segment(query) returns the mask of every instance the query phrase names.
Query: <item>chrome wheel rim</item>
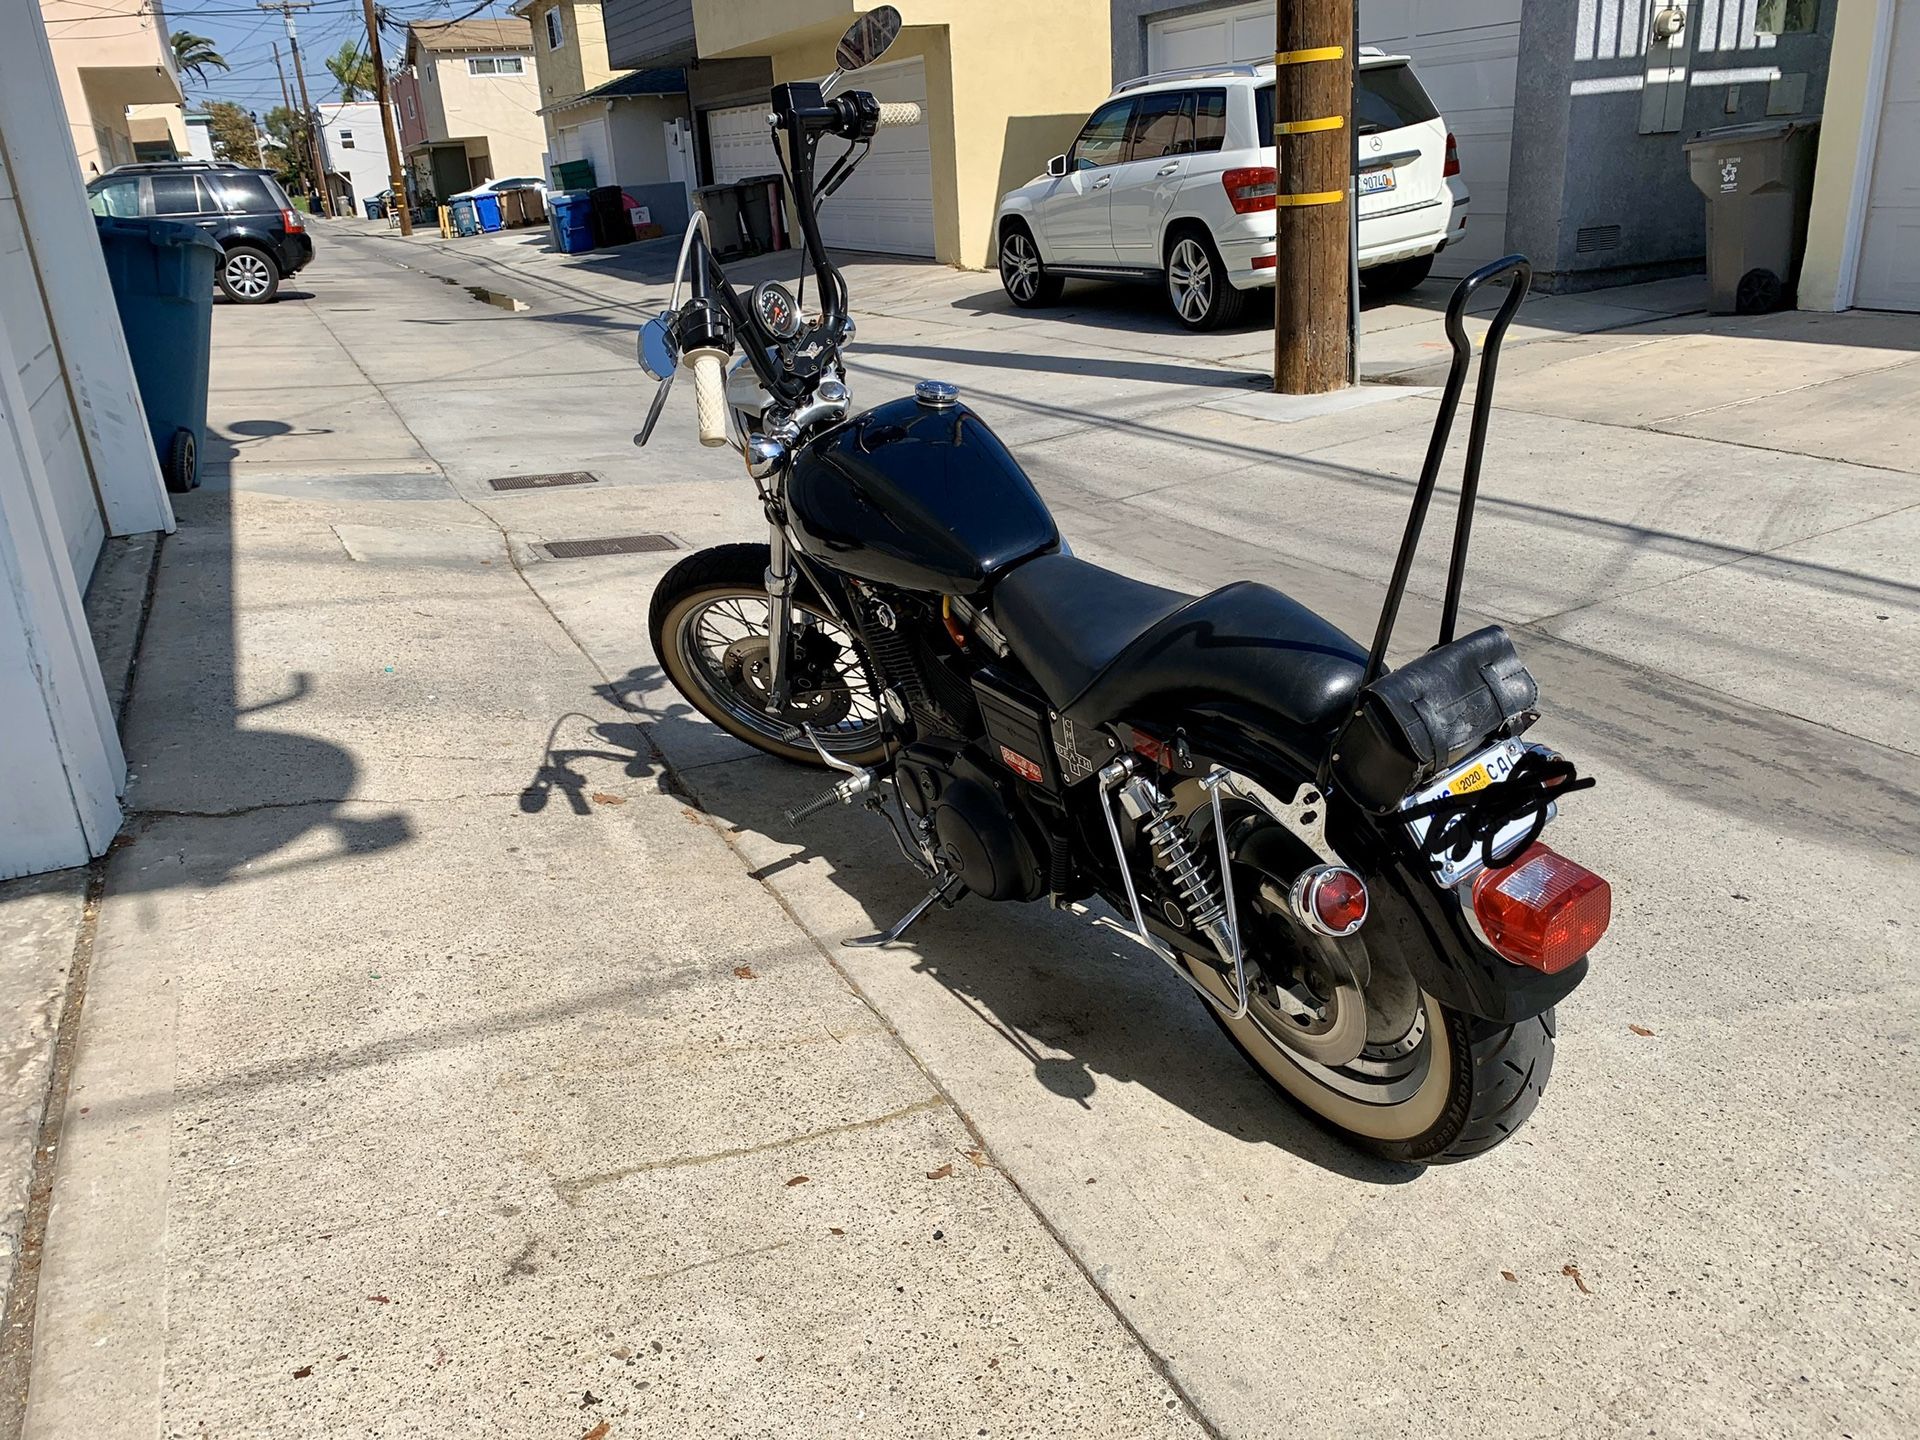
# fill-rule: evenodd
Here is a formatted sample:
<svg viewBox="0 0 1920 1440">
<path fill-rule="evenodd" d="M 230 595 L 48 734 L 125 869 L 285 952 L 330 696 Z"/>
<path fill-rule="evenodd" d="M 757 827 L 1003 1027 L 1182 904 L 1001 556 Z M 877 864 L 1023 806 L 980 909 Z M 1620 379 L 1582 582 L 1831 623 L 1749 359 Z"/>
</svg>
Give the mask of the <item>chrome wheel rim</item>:
<svg viewBox="0 0 1920 1440">
<path fill-rule="evenodd" d="M 839 649 L 830 670 L 813 688 L 795 692 L 791 718 L 770 716 L 765 707 L 769 609 L 764 593 L 743 592 L 710 596 L 691 607 L 679 618 L 674 641 L 683 669 L 733 721 L 770 740 L 791 745 L 794 726 L 807 722 L 830 751 L 858 753 L 880 744 L 880 710 L 851 637 L 833 618 L 801 602 L 794 605 L 794 627 L 812 627 Z"/>
<path fill-rule="evenodd" d="M 1209 309 L 1214 282 L 1210 260 L 1203 246 L 1196 240 L 1189 238 L 1177 242 L 1169 258 L 1168 277 L 1170 296 L 1178 314 L 1187 321 L 1196 321 L 1204 317 Z"/>
<path fill-rule="evenodd" d="M 241 254 L 229 258 L 224 266 L 228 286 L 233 292 L 247 299 L 258 298 L 266 293 L 271 281 L 266 263 L 261 257 L 251 254 Z"/>
<path fill-rule="evenodd" d="M 1040 278 L 1040 261 L 1032 242 L 1023 234 L 1016 232 L 1009 235 L 1003 246 L 1001 254 L 1001 271 L 1005 288 L 1017 301 L 1030 301 L 1037 295 Z"/>
</svg>

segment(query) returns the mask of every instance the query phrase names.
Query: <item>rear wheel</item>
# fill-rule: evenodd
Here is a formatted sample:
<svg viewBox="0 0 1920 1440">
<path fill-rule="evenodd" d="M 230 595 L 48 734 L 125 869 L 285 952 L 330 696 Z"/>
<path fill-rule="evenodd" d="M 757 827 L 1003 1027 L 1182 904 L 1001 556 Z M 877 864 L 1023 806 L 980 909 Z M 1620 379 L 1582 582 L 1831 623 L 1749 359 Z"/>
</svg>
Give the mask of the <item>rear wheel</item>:
<svg viewBox="0 0 1920 1440">
<path fill-rule="evenodd" d="M 1004 289 L 1015 305 L 1024 308 L 1035 308 L 1052 304 L 1060 298 L 1064 283 L 1062 278 L 1047 271 L 1034 239 L 1024 225 L 1014 221 L 1005 227 L 999 255 L 999 267 Z"/>
<path fill-rule="evenodd" d="M 1236 323 L 1244 312 L 1249 297 L 1230 283 L 1225 266 L 1210 238 L 1202 230 L 1190 229 L 1175 234 L 1168 246 L 1165 278 L 1169 301 L 1180 324 L 1194 331 L 1209 331 Z"/>
<path fill-rule="evenodd" d="M 1427 279 L 1433 267 L 1434 256 L 1430 254 L 1410 259 L 1371 267 L 1360 272 L 1361 286 L 1370 294 L 1381 297 L 1403 294 L 1415 288 Z"/>
<path fill-rule="evenodd" d="M 713 723 L 751 746 L 782 759 L 817 765 L 820 760 L 807 743 L 787 738 L 805 723 L 831 752 L 856 764 L 875 764 L 886 755 L 878 701 L 854 639 L 803 584 L 793 596 L 793 623 L 797 640 L 790 708 L 784 716 L 769 712 L 768 640 L 769 606 L 764 577 L 770 559 L 767 545 L 733 544 L 699 552 L 674 566 L 655 589 L 649 612 L 650 636 L 662 669 L 679 692 Z"/>
<path fill-rule="evenodd" d="M 277 261 L 265 251 L 255 246 L 241 245 L 229 250 L 222 261 L 217 278 L 221 290 L 234 302 L 251 304 L 264 303 L 273 299 L 281 282 Z"/>
</svg>

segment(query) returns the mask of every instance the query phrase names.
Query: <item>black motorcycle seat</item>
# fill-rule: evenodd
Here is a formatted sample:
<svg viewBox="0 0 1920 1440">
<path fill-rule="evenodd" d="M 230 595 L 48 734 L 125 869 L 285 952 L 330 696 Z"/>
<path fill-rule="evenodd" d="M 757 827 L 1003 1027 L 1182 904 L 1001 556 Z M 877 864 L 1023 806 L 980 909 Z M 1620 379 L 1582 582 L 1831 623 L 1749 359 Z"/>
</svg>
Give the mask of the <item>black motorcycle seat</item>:
<svg viewBox="0 0 1920 1440">
<path fill-rule="evenodd" d="M 1303 754 L 1330 737 L 1351 710 L 1366 661 L 1365 649 L 1323 618 L 1277 589 L 1244 580 L 1196 597 L 1139 582 L 1070 556 L 1054 554 L 1030 560 L 999 579 L 992 601 L 993 618 L 1049 700 L 1077 724 L 1093 725 L 1204 702 L 1244 703 L 1270 713 L 1292 730 Z"/>
</svg>

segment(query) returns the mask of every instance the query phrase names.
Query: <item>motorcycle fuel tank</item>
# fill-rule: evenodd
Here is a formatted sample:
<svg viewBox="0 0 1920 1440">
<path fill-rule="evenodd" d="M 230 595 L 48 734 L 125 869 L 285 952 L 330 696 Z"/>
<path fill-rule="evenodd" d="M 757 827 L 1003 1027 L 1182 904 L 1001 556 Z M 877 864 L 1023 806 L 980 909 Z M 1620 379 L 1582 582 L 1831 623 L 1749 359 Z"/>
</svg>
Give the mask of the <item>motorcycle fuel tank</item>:
<svg viewBox="0 0 1920 1440">
<path fill-rule="evenodd" d="M 788 489 L 789 516 L 802 550 L 835 568 L 862 579 L 923 592 L 974 596 L 1011 565 L 1059 546 L 1057 525 L 1025 474 L 988 426 L 967 408 L 936 389 L 937 405 L 910 396 L 884 404 L 813 440 L 796 457 Z"/>
</svg>

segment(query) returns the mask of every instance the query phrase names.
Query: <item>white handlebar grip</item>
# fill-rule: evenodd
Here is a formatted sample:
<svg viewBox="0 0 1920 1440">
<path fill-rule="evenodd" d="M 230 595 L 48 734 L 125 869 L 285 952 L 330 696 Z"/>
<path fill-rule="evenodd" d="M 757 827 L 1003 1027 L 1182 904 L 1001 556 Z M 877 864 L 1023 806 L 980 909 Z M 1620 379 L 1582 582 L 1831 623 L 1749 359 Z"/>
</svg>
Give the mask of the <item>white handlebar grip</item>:
<svg viewBox="0 0 1920 1440">
<path fill-rule="evenodd" d="M 725 386 L 725 365 L 722 353 L 711 348 L 688 352 L 682 359 L 691 362 L 695 387 L 700 442 L 707 447 L 724 446 L 729 438 Z"/>
<path fill-rule="evenodd" d="M 879 107 L 879 127 L 897 126 L 909 126 L 919 123 L 922 118 L 922 109 L 917 103 L 882 103 Z"/>
</svg>

